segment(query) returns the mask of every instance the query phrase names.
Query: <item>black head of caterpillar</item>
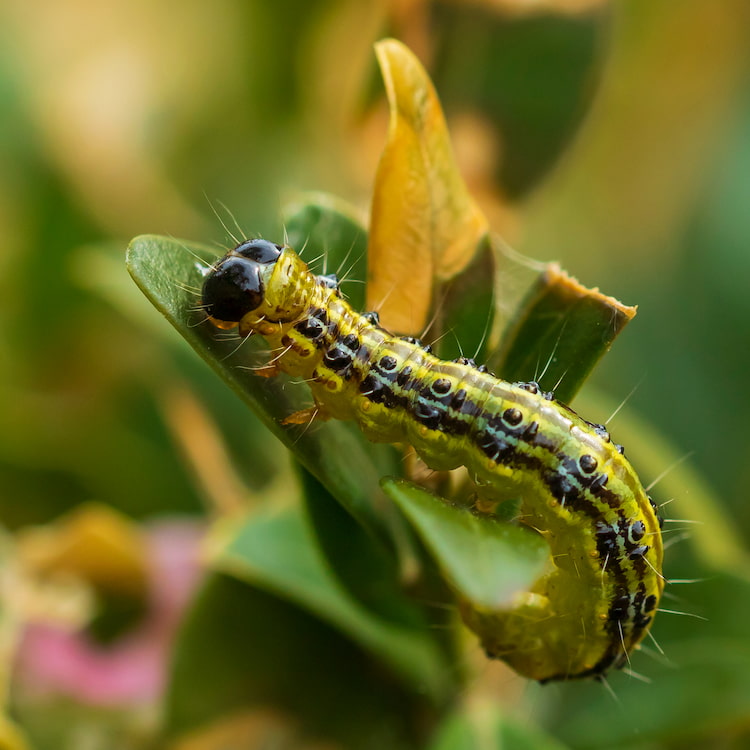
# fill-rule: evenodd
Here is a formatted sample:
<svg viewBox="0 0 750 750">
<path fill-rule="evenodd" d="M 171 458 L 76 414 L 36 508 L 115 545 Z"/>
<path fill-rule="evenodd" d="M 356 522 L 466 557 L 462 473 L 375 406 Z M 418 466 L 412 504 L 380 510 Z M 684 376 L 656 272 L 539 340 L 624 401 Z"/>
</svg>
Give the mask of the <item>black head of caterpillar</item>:
<svg viewBox="0 0 750 750">
<path fill-rule="evenodd" d="M 272 270 L 282 251 L 282 247 L 264 240 L 257 239 L 243 242 L 211 269 L 204 283 L 202 293 L 202 301 L 209 316 L 216 320 L 228 323 L 237 323 L 247 314 L 257 309 L 263 302 L 268 270 Z"/>
<path fill-rule="evenodd" d="M 245 336 L 258 333 L 268 336 L 282 326 L 298 319 L 310 305 L 310 278 L 316 281 L 314 286 L 326 289 L 338 297 L 338 288 L 331 276 L 314 276 L 308 271 L 307 266 L 292 249 L 261 239 L 244 240 L 210 268 L 204 280 L 201 298 L 203 309 L 218 327 L 226 328 L 238 326 L 240 335 Z"/>
<path fill-rule="evenodd" d="M 240 244 L 212 267 L 204 280 L 203 306 L 218 326 L 238 325 L 240 335 L 262 334 L 272 349 L 272 372 L 282 371 L 309 381 L 317 410 L 329 417 L 354 420 L 371 441 L 410 443 L 431 469 L 450 469 L 464 465 L 476 481 L 479 493 L 489 499 L 521 497 L 521 521 L 544 536 L 550 547 L 550 569 L 507 609 L 484 611 L 458 597 L 463 620 L 479 637 L 489 656 L 507 661 L 519 674 L 542 681 L 603 676 L 611 668 L 621 667 L 649 631 L 665 584 L 661 571 L 663 551 L 659 515 L 631 465 L 603 427 L 588 422 L 533 383 L 507 383 L 468 360 L 446 362 L 434 356 L 418 340 L 395 337 L 378 325 L 377 316 L 355 312 L 341 297 L 331 278 L 314 275 L 292 249 L 256 239 Z"/>
</svg>

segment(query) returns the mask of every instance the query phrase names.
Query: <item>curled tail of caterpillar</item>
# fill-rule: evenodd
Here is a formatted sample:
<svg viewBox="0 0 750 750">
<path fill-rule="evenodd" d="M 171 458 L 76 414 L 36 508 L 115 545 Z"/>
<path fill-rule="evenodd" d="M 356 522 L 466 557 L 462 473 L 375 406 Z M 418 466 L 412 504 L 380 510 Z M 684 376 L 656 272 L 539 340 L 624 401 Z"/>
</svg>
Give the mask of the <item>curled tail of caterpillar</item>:
<svg viewBox="0 0 750 750">
<path fill-rule="evenodd" d="M 661 517 L 627 459 L 602 426 L 589 423 L 533 383 L 508 383 L 468 360 L 442 361 L 415 339 L 395 337 L 379 325 L 377 315 L 356 313 L 342 298 L 332 278 L 314 275 L 292 249 L 258 239 L 245 241 L 215 263 L 204 280 L 202 305 L 217 327 L 238 326 L 240 335 L 261 334 L 275 353 L 265 375 L 283 372 L 308 380 L 318 412 L 323 417 L 355 421 L 368 439 L 378 442 L 409 442 L 429 467 L 442 471 L 465 465 L 483 494 L 521 497 L 521 521 L 545 537 L 551 550 L 548 570 L 509 609 L 482 611 L 465 601 L 459 601 L 463 620 L 479 637 L 488 655 L 505 661 L 523 676 L 542 681 L 604 676 L 609 669 L 621 667 L 648 632 L 663 591 Z"/>
</svg>

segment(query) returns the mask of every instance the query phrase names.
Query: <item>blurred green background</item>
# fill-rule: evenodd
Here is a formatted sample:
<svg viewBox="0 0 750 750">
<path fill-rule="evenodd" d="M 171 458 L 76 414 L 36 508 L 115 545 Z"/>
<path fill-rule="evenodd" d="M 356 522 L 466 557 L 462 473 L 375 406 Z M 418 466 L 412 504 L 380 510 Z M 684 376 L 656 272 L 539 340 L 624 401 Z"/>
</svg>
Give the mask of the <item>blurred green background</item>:
<svg viewBox="0 0 750 750">
<path fill-rule="evenodd" d="M 641 418 L 707 481 L 731 522 L 744 562 L 750 518 L 743 494 L 750 478 L 748 451 L 750 341 L 750 5 L 744 0 L 703 0 L 411 2 L 310 1 L 124 2 L 5 0 L 0 7 L 0 425 L 0 523 L 14 536 L 31 525 L 49 525 L 64 513 L 94 500 L 140 522 L 168 516 L 204 518 L 227 510 L 266 488 L 286 458 L 262 428 L 154 312 L 126 275 L 123 252 L 132 235 L 152 232 L 224 246 L 230 242 L 214 210 L 228 222 L 224 204 L 246 234 L 281 238 L 281 209 L 306 190 L 342 195 L 366 212 L 388 118 L 371 44 L 389 34 L 407 43 L 428 67 L 441 97 L 467 183 L 497 232 L 526 256 L 559 262 L 582 282 L 640 307 L 638 317 L 592 377 L 592 391 L 616 405 L 631 392 L 624 421 Z M 542 700 L 536 686 L 501 699 L 505 684 L 482 687 L 528 723 L 542 723 L 572 747 L 688 747 L 677 727 L 693 703 L 684 700 L 666 730 L 650 714 L 664 685 L 630 683 L 615 691 L 627 695 L 622 708 L 597 686 L 552 688 Z M 735 657 L 750 611 L 746 570 L 721 570 L 738 578 L 679 591 L 685 600 L 669 607 L 703 613 L 713 624 L 710 653 L 727 667 L 714 700 L 723 709 L 699 715 L 697 747 L 745 747 L 750 740 L 750 694 L 747 677 L 734 674 Z M 677 553 L 667 572 L 679 578 L 713 574 L 701 554 Z M 699 640 L 707 625 L 691 620 L 655 628 L 662 646 L 677 632 Z M 652 450 L 647 434 L 623 425 L 633 461 Z M 4 606 L 22 622 L 31 617 L 12 586 Z M 690 483 L 667 514 L 688 515 Z M 719 547 L 727 541 L 710 526 L 695 533 Z M 700 680 L 704 672 L 681 672 L 678 657 L 673 682 Z M 235 461 L 233 470 L 221 464 L 224 448 Z M 697 685 L 695 705 L 707 701 Z M 34 695 L 23 703 L 33 713 Z"/>
</svg>

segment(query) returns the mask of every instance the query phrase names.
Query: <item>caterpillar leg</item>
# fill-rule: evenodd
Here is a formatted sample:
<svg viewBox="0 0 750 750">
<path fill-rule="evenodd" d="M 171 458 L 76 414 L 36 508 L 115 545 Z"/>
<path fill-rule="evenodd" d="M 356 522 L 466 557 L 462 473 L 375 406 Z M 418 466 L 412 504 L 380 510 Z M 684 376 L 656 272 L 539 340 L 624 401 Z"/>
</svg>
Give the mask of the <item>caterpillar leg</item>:
<svg viewBox="0 0 750 750">
<path fill-rule="evenodd" d="M 272 363 L 253 369 L 253 374 L 266 378 L 272 378 L 278 375 L 283 372 L 276 364 Z"/>
<path fill-rule="evenodd" d="M 286 425 L 305 424 L 309 425 L 315 422 L 327 421 L 331 416 L 320 407 L 316 405 L 308 408 L 297 411 L 287 416 L 281 423 Z"/>
<path fill-rule="evenodd" d="M 294 412 L 283 419 L 282 424 L 287 425 L 294 425 L 299 424 L 310 425 L 316 421 L 325 421 L 331 417 L 321 406 L 317 405 Z M 267 378 L 273 378 L 284 371 L 274 363 L 270 363 L 253 371 L 255 375 Z"/>
</svg>

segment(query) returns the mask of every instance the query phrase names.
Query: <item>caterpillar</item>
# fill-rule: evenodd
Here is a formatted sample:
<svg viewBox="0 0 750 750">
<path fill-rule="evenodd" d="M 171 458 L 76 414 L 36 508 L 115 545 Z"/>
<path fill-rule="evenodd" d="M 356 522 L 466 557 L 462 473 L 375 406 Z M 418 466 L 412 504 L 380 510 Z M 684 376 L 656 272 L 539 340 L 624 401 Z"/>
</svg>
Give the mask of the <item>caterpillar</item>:
<svg viewBox="0 0 750 750">
<path fill-rule="evenodd" d="M 523 676 L 543 682 L 588 677 L 601 678 L 612 668 L 621 668 L 650 629 L 664 586 L 662 567 L 662 518 L 628 460 L 603 426 L 588 422 L 533 382 L 510 383 L 498 378 L 469 359 L 441 360 L 416 338 L 394 336 L 379 325 L 377 313 L 357 313 L 342 297 L 335 276 L 315 275 L 291 248 L 260 239 L 243 241 L 208 269 L 202 287 L 202 304 L 211 321 L 222 329 L 237 326 L 241 337 L 259 333 L 276 353 L 263 374 L 285 373 L 308 380 L 316 407 L 323 417 L 355 421 L 369 441 L 409 443 L 428 466 L 439 471 L 466 466 L 481 493 L 497 497 L 521 497 L 521 521 L 547 539 L 552 557 L 547 571 L 507 609 L 483 611 L 459 598 L 459 608 L 465 624 L 476 633 L 489 657 L 502 659 Z"/>
</svg>

